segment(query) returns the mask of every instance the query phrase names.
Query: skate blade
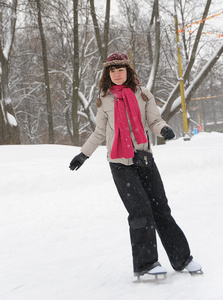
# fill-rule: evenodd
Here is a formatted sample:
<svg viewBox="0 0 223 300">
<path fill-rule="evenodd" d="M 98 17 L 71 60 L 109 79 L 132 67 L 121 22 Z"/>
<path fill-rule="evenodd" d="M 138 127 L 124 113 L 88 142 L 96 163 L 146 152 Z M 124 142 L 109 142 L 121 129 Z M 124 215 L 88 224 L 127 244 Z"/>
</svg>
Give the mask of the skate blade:
<svg viewBox="0 0 223 300">
<path fill-rule="evenodd" d="M 167 272 L 161 272 L 163 273 L 151 274 L 147 273 L 143 275 L 139 275 L 135 276 L 138 278 L 134 281 L 132 282 L 137 283 L 142 283 L 155 282 L 159 282 L 165 280 L 167 277 Z"/>
<path fill-rule="evenodd" d="M 202 269 L 192 272 L 188 272 L 192 275 L 202 275 L 203 273 Z"/>
<path fill-rule="evenodd" d="M 195 271 L 189 271 L 185 269 L 179 272 L 182 273 L 186 274 L 185 273 L 187 274 L 194 275 L 201 275 L 205 273 L 202 271 L 202 269 Z"/>
</svg>

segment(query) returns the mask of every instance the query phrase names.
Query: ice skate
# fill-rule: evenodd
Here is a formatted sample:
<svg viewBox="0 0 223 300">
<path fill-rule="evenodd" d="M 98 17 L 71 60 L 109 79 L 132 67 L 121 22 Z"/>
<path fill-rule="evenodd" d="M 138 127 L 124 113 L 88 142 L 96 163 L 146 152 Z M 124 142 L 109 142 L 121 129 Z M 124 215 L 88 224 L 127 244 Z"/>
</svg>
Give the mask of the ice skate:
<svg viewBox="0 0 223 300">
<path fill-rule="evenodd" d="M 140 282 L 140 276 L 146 275 L 146 274 L 155 276 L 156 280 L 158 277 L 158 275 L 164 275 L 164 277 L 167 272 L 165 268 L 161 266 L 162 265 L 158 262 L 156 263 L 154 263 L 152 267 L 148 270 L 144 270 L 139 272 L 134 272 L 134 277 L 135 275 Z"/>
<path fill-rule="evenodd" d="M 203 274 L 202 268 L 200 264 L 192 260 L 185 268 L 190 274 Z"/>
</svg>

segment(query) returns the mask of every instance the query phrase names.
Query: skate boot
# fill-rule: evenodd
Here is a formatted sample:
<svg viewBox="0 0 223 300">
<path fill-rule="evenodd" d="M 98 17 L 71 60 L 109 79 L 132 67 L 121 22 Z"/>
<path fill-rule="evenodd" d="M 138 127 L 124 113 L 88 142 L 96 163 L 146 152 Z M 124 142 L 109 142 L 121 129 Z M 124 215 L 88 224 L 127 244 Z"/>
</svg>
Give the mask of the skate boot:
<svg viewBox="0 0 223 300">
<path fill-rule="evenodd" d="M 159 262 L 154 263 L 149 269 L 148 269 L 138 272 L 134 272 L 134 276 L 136 276 L 139 280 L 140 276 L 142 276 L 146 274 L 150 275 L 154 275 L 156 276 L 162 274 L 166 274 L 167 272 L 165 268 L 163 268 Z"/>
<path fill-rule="evenodd" d="M 202 273 L 202 268 L 200 264 L 192 260 L 185 268 L 188 272 L 192 274 L 197 274 L 195 273 L 199 274 L 202 274 L 203 272 Z"/>
</svg>

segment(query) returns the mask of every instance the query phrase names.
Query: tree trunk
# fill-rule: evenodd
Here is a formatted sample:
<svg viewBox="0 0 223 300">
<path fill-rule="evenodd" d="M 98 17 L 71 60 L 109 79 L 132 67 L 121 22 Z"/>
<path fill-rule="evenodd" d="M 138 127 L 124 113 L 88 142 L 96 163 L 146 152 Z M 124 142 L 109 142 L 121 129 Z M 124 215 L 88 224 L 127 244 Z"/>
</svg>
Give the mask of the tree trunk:
<svg viewBox="0 0 223 300">
<path fill-rule="evenodd" d="M 40 0 L 36 0 L 38 15 L 38 25 L 40 33 L 42 46 L 42 52 L 44 71 L 45 87 L 46 99 L 47 109 L 47 113 L 49 132 L 49 142 L 50 144 L 54 144 L 54 139 L 53 120 L 52 110 L 51 99 L 50 87 L 49 76 L 48 67 L 47 50 L 45 37 L 43 27 L 42 20 L 41 9 Z"/>
<path fill-rule="evenodd" d="M 191 56 L 190 57 L 189 62 L 184 73 L 183 77 L 185 83 L 188 79 L 189 81 L 189 76 L 190 74 L 195 61 L 195 58 L 198 47 L 199 42 L 201 37 L 202 31 L 205 21 L 204 21 L 200 23 L 193 47 Z M 178 82 L 172 91 L 167 100 L 166 104 L 163 108 L 162 110 L 163 112 L 162 117 L 167 121 L 172 118 L 173 114 L 170 115 L 170 111 L 173 104 L 175 100 L 178 96 L 180 91 L 179 86 L 179 82 Z M 204 20 L 207 16 L 211 2 L 213 0 L 207 0 L 203 15 L 202 19 L 203 18 Z"/>
<path fill-rule="evenodd" d="M 103 54 L 102 41 L 101 37 L 98 23 L 95 10 L 94 1 L 95 0 L 90 0 L 91 15 L 92 17 L 94 28 L 96 40 L 102 62 L 103 62 L 104 56 Z"/>
<path fill-rule="evenodd" d="M 79 51 L 78 30 L 78 0 L 73 0 L 73 13 L 74 19 L 73 17 L 74 26 L 73 30 L 74 46 L 74 63 L 73 68 L 74 66 L 73 77 L 73 85 L 72 106 L 72 113 L 73 133 L 73 141 L 74 145 L 78 146 L 79 144 L 79 132 L 78 111 L 78 101 L 79 81 Z"/>
<path fill-rule="evenodd" d="M 108 38 L 109 32 L 110 16 L 110 0 L 107 0 L 106 3 L 106 9 L 105 18 L 104 29 L 103 46 L 103 58 L 102 62 L 106 62 L 105 61 L 107 57 L 108 51 Z"/>
<path fill-rule="evenodd" d="M 223 52 L 223 44 L 221 44 L 221 45 L 216 51 L 213 55 L 212 57 L 203 68 L 201 71 L 192 82 L 185 92 L 185 98 L 186 102 L 188 102 L 193 94 L 194 94 L 197 89 L 201 84 L 203 80 L 204 80 L 211 70 Z M 180 97 L 178 97 L 175 101 L 169 113 L 167 121 L 172 118 L 175 114 L 180 109 L 181 105 Z"/>
<path fill-rule="evenodd" d="M 203 22 L 201 22 L 199 27 L 197 33 L 193 47 L 190 59 L 183 76 L 185 81 L 189 79 L 189 76 L 192 68 L 195 61 L 195 59 L 197 51 L 198 46 L 201 36 L 205 22 L 204 20 Z M 202 20 L 206 18 L 208 14 L 208 13 L 212 0 L 207 0 L 206 4 L 202 18 Z"/>
<path fill-rule="evenodd" d="M 152 48 L 153 49 L 151 37 L 151 33 L 154 21 L 155 13 L 155 5 L 156 7 L 155 2 L 157 1 L 154 1 L 152 15 L 151 14 L 151 19 L 149 25 L 147 36 L 148 51 L 149 53 L 149 61 L 152 66 L 153 60 L 153 52 Z"/>
<path fill-rule="evenodd" d="M 0 144 L 20 144 L 20 134 L 19 130 L 12 105 L 12 100 L 11 102 L 8 80 L 9 82 L 9 63 L 12 46 L 14 39 L 15 28 L 16 18 L 17 0 L 14 0 L 11 5 L 11 6 L 6 9 L 11 9 L 9 26 L 5 29 L 9 32 L 5 33 L 3 31 L 3 13 L 5 12 L 0 11 Z"/>
<path fill-rule="evenodd" d="M 154 3 L 153 11 L 152 16 L 153 14 L 154 15 L 155 21 L 155 43 L 154 58 L 152 62 L 152 66 L 149 79 L 147 85 L 147 87 L 153 94 L 154 90 L 155 81 L 158 69 L 160 53 L 160 29 L 159 10 L 159 4 L 158 0 L 155 0 Z M 148 32 L 147 42 L 148 40 L 149 48 L 152 46 L 149 44 L 149 40 L 151 43 L 150 37 L 149 39 L 150 35 Z M 151 56 L 150 58 L 151 60 L 152 54 L 149 55 Z M 151 21 L 150 23 L 150 28 L 151 26 Z M 148 50 L 151 51 L 151 49 Z M 153 16 L 152 17 L 153 20 Z"/>
<path fill-rule="evenodd" d="M 110 0 L 107 0 L 106 3 L 106 8 L 105 19 L 104 30 L 103 43 L 102 40 L 101 35 L 100 33 L 98 21 L 96 15 L 94 3 L 94 0 L 90 0 L 91 15 L 92 17 L 95 33 L 96 40 L 100 55 L 102 63 L 105 62 L 106 56 L 107 58 L 108 39 L 109 30 L 110 16 Z"/>
</svg>

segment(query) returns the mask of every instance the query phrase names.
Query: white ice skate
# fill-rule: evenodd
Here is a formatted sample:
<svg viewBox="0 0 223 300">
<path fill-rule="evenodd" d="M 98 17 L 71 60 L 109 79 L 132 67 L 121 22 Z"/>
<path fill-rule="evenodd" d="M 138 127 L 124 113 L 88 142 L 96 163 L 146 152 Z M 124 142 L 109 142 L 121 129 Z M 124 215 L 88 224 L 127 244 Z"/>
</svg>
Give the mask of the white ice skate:
<svg viewBox="0 0 223 300">
<path fill-rule="evenodd" d="M 157 266 L 153 268 L 147 272 L 149 275 L 153 275 L 166 274 L 167 272 L 165 268 L 161 266 Z"/>
<path fill-rule="evenodd" d="M 185 268 L 189 273 L 194 274 L 202 274 L 203 272 L 202 273 L 202 268 L 200 264 L 192 260 Z"/>
<path fill-rule="evenodd" d="M 146 275 L 146 274 L 150 275 L 154 275 L 156 279 L 157 277 L 158 279 L 158 275 L 164 275 L 164 277 L 167 272 L 165 268 L 163 268 L 159 262 L 157 262 L 148 270 L 144 270 L 139 272 L 135 272 L 134 275 L 135 276 L 137 277 L 138 281 L 140 280 L 140 276 Z"/>
</svg>

